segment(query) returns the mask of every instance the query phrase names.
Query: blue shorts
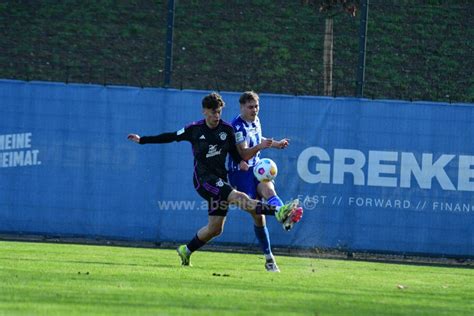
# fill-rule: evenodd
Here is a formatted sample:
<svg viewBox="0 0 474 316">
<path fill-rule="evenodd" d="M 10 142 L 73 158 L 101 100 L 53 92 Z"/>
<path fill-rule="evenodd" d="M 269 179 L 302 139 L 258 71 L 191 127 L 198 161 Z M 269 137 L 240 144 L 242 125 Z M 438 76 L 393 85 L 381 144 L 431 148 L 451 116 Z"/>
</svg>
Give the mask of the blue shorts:
<svg viewBox="0 0 474 316">
<path fill-rule="evenodd" d="M 248 171 L 244 171 L 240 170 L 234 171 L 229 172 L 229 176 L 228 174 L 230 184 L 239 191 L 243 192 L 250 196 L 250 198 L 255 199 L 259 199 L 257 192 L 257 187 L 259 182 L 253 174 L 253 167 L 250 167 Z"/>
</svg>

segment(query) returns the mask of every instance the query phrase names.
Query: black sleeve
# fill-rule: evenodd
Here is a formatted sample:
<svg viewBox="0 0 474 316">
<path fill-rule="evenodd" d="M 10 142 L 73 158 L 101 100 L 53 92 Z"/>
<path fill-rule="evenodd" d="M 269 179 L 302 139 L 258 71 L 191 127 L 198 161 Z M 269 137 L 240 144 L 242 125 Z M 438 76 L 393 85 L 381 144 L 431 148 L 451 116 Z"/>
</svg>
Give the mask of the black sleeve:
<svg viewBox="0 0 474 316">
<path fill-rule="evenodd" d="M 233 131 L 229 134 L 231 135 L 230 140 L 231 144 L 230 145 L 229 153 L 232 159 L 238 164 L 243 160 L 239 153 L 237 149 L 236 141 L 234 131 L 232 130 Z"/>
<path fill-rule="evenodd" d="M 140 137 L 140 141 L 139 142 L 140 144 L 161 143 L 170 143 L 176 141 L 189 140 L 190 136 L 190 129 L 188 128 L 184 128 L 176 132 L 170 132 L 164 133 L 154 136 L 144 136 Z"/>
<path fill-rule="evenodd" d="M 176 132 L 170 132 L 168 133 L 164 133 L 154 136 L 144 136 L 140 137 L 140 141 L 139 142 L 140 144 L 159 143 L 169 143 L 177 140 L 177 136 Z"/>
</svg>

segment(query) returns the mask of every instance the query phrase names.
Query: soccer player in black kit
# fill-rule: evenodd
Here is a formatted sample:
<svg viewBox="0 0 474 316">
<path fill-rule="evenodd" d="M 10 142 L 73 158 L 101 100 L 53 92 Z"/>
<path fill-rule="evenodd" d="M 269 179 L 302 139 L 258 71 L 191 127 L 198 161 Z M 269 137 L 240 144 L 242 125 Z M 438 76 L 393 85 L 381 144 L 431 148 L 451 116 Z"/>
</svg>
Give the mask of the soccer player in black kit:
<svg viewBox="0 0 474 316">
<path fill-rule="evenodd" d="M 274 215 L 279 222 L 285 224 L 298 222 L 301 218 L 303 211 L 298 205 L 298 199 L 279 207 L 272 206 L 250 198 L 247 194 L 233 189 L 227 181 L 227 171 L 225 167 L 226 158 L 229 153 L 234 162 L 240 163 L 242 159 L 237 150 L 234 131 L 232 126 L 221 119 L 222 110 L 225 104 L 220 95 L 216 93 L 211 93 L 203 98 L 202 103 L 203 120 L 191 123 L 177 132 L 163 133 L 156 136 L 140 136 L 136 134 L 129 134 L 128 139 L 139 144 L 160 143 L 169 143 L 175 141 L 187 141 L 191 142 L 194 158 L 194 173 L 193 178 L 194 186 L 199 195 L 207 201 L 209 206 L 208 215 L 208 224 L 200 229 L 191 241 L 186 245 L 179 246 L 177 250 L 183 265 L 190 266 L 190 257 L 192 253 L 203 246 L 212 239 L 222 233 L 228 209 L 229 204 L 236 204 L 241 208 L 252 214 Z"/>
</svg>

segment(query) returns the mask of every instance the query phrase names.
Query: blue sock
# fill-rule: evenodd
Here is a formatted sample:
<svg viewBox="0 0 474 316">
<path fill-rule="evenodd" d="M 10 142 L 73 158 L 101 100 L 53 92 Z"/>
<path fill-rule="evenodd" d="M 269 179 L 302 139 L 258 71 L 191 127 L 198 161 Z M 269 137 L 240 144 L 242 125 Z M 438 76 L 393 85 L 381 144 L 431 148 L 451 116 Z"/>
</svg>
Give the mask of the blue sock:
<svg viewBox="0 0 474 316">
<path fill-rule="evenodd" d="M 275 195 L 271 197 L 267 200 L 267 202 L 269 205 L 278 206 L 283 206 L 284 204 L 280 198 L 276 195 Z"/>
<path fill-rule="evenodd" d="M 262 250 L 266 257 L 272 255 L 270 241 L 269 234 L 268 230 L 266 226 L 260 227 L 258 227 L 254 225 L 254 231 L 257 238 L 260 244 Z"/>
</svg>

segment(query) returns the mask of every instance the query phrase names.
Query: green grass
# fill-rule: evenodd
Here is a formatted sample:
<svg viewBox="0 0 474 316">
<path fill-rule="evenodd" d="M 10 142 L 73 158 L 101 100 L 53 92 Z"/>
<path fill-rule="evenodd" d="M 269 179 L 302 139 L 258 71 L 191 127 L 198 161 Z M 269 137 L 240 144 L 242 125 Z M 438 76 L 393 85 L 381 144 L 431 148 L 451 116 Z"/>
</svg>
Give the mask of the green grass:
<svg viewBox="0 0 474 316">
<path fill-rule="evenodd" d="M 0 315 L 74 315 L 78 314 L 97 315 L 215 315 L 449 315 L 471 315 L 474 308 L 474 271 L 466 268 L 421 266 L 289 257 L 279 257 L 280 274 L 266 273 L 263 268 L 263 259 L 260 255 L 207 252 L 198 252 L 193 255 L 193 268 L 180 267 L 175 250 L 55 244 L 10 242 L 0 242 Z"/>
</svg>

